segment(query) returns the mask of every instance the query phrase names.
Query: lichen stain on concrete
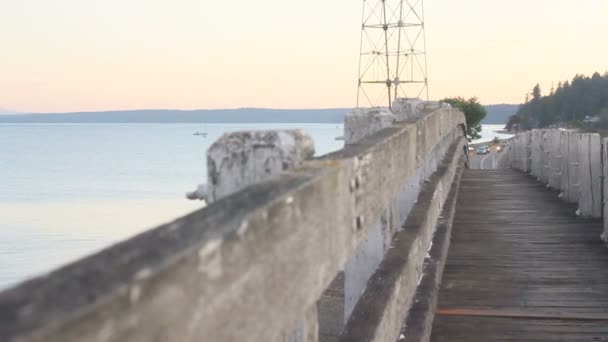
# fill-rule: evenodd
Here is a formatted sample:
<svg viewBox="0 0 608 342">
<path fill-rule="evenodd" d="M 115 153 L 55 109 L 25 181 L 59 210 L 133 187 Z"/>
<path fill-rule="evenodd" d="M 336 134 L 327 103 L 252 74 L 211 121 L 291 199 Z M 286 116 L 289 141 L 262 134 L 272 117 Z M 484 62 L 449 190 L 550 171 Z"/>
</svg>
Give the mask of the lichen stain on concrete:
<svg viewBox="0 0 608 342">
<path fill-rule="evenodd" d="M 220 277 L 223 273 L 222 266 L 222 259 L 220 251 L 220 246 L 222 245 L 223 241 L 219 239 L 215 239 L 210 241 L 201 248 L 198 253 L 199 261 L 198 271 L 211 279 L 216 279 Z"/>
<path fill-rule="evenodd" d="M 249 228 L 249 222 L 246 220 L 244 220 L 240 225 L 237 231 L 237 235 L 240 237 L 242 237 L 245 235 Z"/>
<path fill-rule="evenodd" d="M 138 302 L 141 296 L 141 289 L 139 285 L 132 285 L 129 292 L 129 298 L 131 303 L 133 304 Z"/>
<path fill-rule="evenodd" d="M 172 232 L 178 230 L 182 225 L 178 223 L 174 223 L 172 224 L 168 227 L 168 231 Z"/>
<path fill-rule="evenodd" d="M 113 336 L 115 332 L 115 324 L 113 319 L 109 319 L 103 326 L 99 332 L 97 333 L 96 340 L 98 342 L 104 342 L 111 341 Z"/>
<path fill-rule="evenodd" d="M 140 316 L 135 314 L 131 314 L 127 319 L 126 325 L 130 328 L 134 328 L 138 327 L 141 321 Z"/>
<path fill-rule="evenodd" d="M 144 268 L 142 269 L 136 273 L 134 279 L 137 281 L 139 281 L 147 279 L 151 277 L 152 275 L 152 269 L 150 268 Z"/>
</svg>

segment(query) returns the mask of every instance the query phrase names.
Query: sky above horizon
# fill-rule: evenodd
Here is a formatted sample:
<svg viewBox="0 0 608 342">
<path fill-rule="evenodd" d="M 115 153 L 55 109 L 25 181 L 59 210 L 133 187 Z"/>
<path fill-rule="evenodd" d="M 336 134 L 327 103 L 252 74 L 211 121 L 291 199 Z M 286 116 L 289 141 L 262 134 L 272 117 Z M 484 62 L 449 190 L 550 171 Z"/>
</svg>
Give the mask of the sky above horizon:
<svg viewBox="0 0 608 342">
<path fill-rule="evenodd" d="M 362 1 L 342 0 L 313 0 L 292 2 L 281 0 L 239 0 L 229 1 L 189 0 L 5 0 L 0 7 L 0 107 L 22 112 L 58 112 L 158 108 L 182 109 L 255 107 L 276 108 L 312 108 L 353 107 L 356 100 Z M 430 98 L 437 99 L 454 96 L 477 97 L 485 104 L 523 102 L 525 95 L 538 82 L 547 93 L 553 84 L 570 79 L 575 75 L 608 71 L 608 45 L 604 42 L 608 29 L 608 0 L 580 0 L 576 3 L 551 0 L 524 0 L 499 1 L 477 0 L 443 1 L 425 0 Z"/>
</svg>

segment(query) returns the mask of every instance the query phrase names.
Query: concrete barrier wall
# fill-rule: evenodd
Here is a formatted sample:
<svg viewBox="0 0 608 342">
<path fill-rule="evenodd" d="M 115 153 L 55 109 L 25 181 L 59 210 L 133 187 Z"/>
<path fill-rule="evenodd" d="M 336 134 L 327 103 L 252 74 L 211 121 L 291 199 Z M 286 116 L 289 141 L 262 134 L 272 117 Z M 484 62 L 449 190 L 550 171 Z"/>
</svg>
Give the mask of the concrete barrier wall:
<svg viewBox="0 0 608 342">
<path fill-rule="evenodd" d="M 521 152 L 524 148 L 520 145 L 528 141 L 526 137 L 530 135 L 529 146 L 531 161 L 530 174 L 553 189 L 561 190 L 561 197 L 565 200 L 579 205 L 578 214 L 584 217 L 597 218 L 603 217 L 603 211 L 605 191 L 603 191 L 606 179 L 603 175 L 608 167 L 602 160 L 602 143 L 599 134 L 583 134 L 572 131 L 554 130 L 534 130 L 515 136 L 506 148 L 507 156 L 502 165 L 526 171 L 525 158 Z"/>
<path fill-rule="evenodd" d="M 456 138 L 461 137 L 463 133 L 454 129 L 453 123 L 445 118 L 452 118 L 452 109 L 442 104 L 398 99 L 395 104 L 396 112 L 392 113 L 385 109 L 358 109 L 346 115 L 345 129 L 346 145 L 355 145 L 365 138 L 391 125 L 395 122 L 407 122 L 416 124 L 418 147 L 415 151 L 417 167 L 414 175 L 404 182 L 397 196 L 385 210 L 384 214 L 373 223 L 365 238 L 345 265 L 344 280 L 344 324 L 349 318 L 354 308 L 364 291 L 370 277 L 374 273 L 390 246 L 392 237 L 401 227 L 418 197 L 422 184 L 435 170 L 448 149 Z M 332 328 L 333 332 L 322 331 L 323 334 L 336 334 L 337 330 L 341 331 L 344 326 Z M 446 115 L 436 115 L 442 112 Z"/>
<path fill-rule="evenodd" d="M 426 184 L 412 212 L 399 232 L 394 237 L 391 248 L 386 254 L 377 270 L 368 282 L 366 287 L 351 316 L 339 341 L 349 342 L 354 341 L 398 341 L 402 329 L 420 331 L 421 327 L 411 323 L 404 328 L 404 324 L 412 313 L 409 309 L 414 305 L 414 297 L 417 292 L 419 281 L 423 274 L 423 266 L 439 221 L 443 216 L 447 221 L 450 214 L 443 210 L 446 199 L 454 185 L 455 179 L 459 179 L 458 171 L 464 163 L 465 154 L 457 153 L 462 143 L 453 143 L 438 172 L 434 174 Z M 413 319 L 418 325 L 421 321 Z M 424 338 L 428 339 L 428 333 Z"/>
<path fill-rule="evenodd" d="M 536 174 L 538 171 L 537 165 L 531 161 L 534 156 L 534 160 L 538 160 L 539 156 L 538 153 L 531 154 L 532 149 L 531 146 L 533 140 L 537 144 L 536 136 L 530 132 L 526 132 L 515 136 L 510 140 L 499 162 L 499 168 L 512 168 L 522 170 L 526 172 L 532 173 L 533 167 Z"/>
<path fill-rule="evenodd" d="M 603 176 L 603 191 L 602 195 L 603 201 L 604 226 L 603 240 L 608 243 L 608 202 L 607 198 L 608 194 L 608 138 L 604 138 L 602 145 L 602 154 Z"/>
<path fill-rule="evenodd" d="M 383 117 L 374 129 L 351 140 L 343 150 L 318 159 L 304 160 L 311 155 L 310 139 L 299 132 L 238 133 L 225 136 L 210 160 L 209 188 L 193 197 L 210 197 L 211 204 L 207 208 L 145 233 L 47 275 L 0 293 L 0 341 L 202 341 L 317 341 L 318 326 L 317 302 L 336 276 L 359 250 L 376 253 L 366 272 L 372 275 L 403 226 L 422 189 L 433 209 L 417 213 L 428 213 L 418 235 L 412 237 L 412 248 L 391 252 L 406 263 L 394 277 L 401 289 L 410 294 L 396 301 L 391 297 L 375 308 L 383 328 L 369 327 L 378 340 L 396 340 L 407 313 L 433 230 L 457 167 L 463 162 L 465 121 L 462 113 L 437 104 L 411 106 L 413 113 L 398 113 L 389 127 Z M 424 181 L 440 167 L 442 175 L 431 189 Z M 381 292 L 392 293 L 395 283 L 377 285 Z M 354 266 L 344 277 L 364 271 Z M 364 248 L 366 239 L 374 239 L 369 248 Z"/>
</svg>

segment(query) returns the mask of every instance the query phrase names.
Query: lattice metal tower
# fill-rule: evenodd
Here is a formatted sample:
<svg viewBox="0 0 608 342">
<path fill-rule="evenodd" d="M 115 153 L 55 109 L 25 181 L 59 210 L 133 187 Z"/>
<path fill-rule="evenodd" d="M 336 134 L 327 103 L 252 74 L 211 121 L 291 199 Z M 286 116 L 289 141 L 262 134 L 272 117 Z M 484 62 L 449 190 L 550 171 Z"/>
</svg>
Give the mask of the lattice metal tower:
<svg viewBox="0 0 608 342">
<path fill-rule="evenodd" d="M 378 107 L 387 104 L 391 109 L 393 99 L 399 97 L 408 98 L 425 97 L 428 101 L 428 88 L 426 54 L 426 44 L 423 0 L 363 0 L 363 12 L 359 74 L 359 84 L 357 100 L 357 107 Z"/>
</svg>

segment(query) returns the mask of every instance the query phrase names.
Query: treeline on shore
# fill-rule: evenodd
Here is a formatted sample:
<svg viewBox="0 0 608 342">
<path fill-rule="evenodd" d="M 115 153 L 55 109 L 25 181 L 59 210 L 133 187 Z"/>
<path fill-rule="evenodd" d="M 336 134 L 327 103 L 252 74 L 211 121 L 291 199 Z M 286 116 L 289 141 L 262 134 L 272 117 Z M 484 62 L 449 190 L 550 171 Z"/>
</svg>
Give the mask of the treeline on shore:
<svg viewBox="0 0 608 342">
<path fill-rule="evenodd" d="M 599 128 L 608 128 L 608 72 L 602 75 L 596 72 L 590 77 L 579 75 L 575 76 L 571 82 L 559 83 L 555 89 L 551 89 L 549 95 L 543 96 L 540 86 L 537 84 L 526 98 L 526 102 L 520 107 L 517 113 L 510 118 L 507 126 L 508 130 L 523 130 L 565 125 L 576 125 L 582 123 L 590 124 Z"/>
</svg>

